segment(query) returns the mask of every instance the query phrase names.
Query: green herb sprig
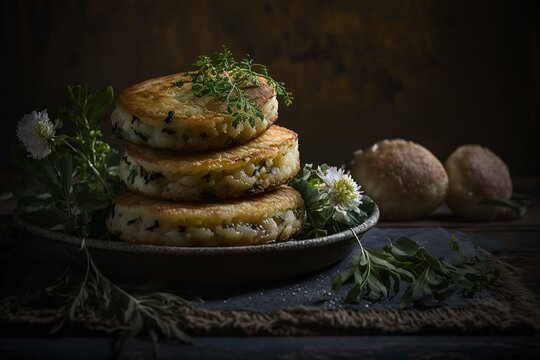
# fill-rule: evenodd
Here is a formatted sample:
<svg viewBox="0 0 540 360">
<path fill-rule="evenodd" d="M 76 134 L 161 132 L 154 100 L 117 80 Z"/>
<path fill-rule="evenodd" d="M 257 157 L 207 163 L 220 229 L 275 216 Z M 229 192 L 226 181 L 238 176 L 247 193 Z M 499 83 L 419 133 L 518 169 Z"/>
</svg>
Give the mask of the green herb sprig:
<svg viewBox="0 0 540 360">
<path fill-rule="evenodd" d="M 229 49 L 224 46 L 222 52 L 216 52 L 211 56 L 199 56 L 193 64 L 197 69 L 192 75 L 192 92 L 196 97 L 211 96 L 225 102 L 227 112 L 234 117 L 233 126 L 237 127 L 240 123 L 248 122 L 251 127 L 255 127 L 257 119 L 264 120 L 264 115 L 247 93 L 246 88 L 262 86 L 260 78 L 264 78 L 267 83 L 275 90 L 276 94 L 283 97 L 284 104 L 288 106 L 292 104 L 293 98 L 292 93 L 287 91 L 283 82 L 279 82 L 270 77 L 266 66 L 256 63 L 248 56 L 237 62 Z M 185 83 L 180 80 L 172 85 L 181 88 Z"/>
<path fill-rule="evenodd" d="M 98 90 L 93 93 L 89 92 L 86 84 L 66 87 L 67 104 L 59 110 L 59 121 L 74 125 L 74 134 L 70 136 L 64 135 L 59 136 L 55 140 L 66 145 L 73 153 L 78 175 L 90 182 L 91 187 L 96 188 L 102 186 L 108 193 L 112 191 L 107 183 L 109 176 L 108 166 L 107 162 L 114 151 L 103 139 L 101 126 L 114 97 L 113 87 L 109 86 L 102 92 Z"/>
<path fill-rule="evenodd" d="M 72 271 L 68 271 L 54 284 L 45 289 L 46 293 L 62 298 L 64 303 L 64 317 L 51 331 L 55 333 L 75 322 L 78 317 L 101 319 L 112 319 L 121 324 L 122 330 L 115 333 L 116 337 L 113 346 L 113 356 L 119 355 L 126 341 L 142 334 L 148 335 L 152 339 L 154 355 L 156 355 L 158 341 L 160 336 L 183 343 L 190 343 L 191 339 L 179 326 L 172 309 L 190 305 L 188 301 L 178 295 L 167 292 L 149 292 L 138 294 L 129 292 L 117 285 L 101 273 L 91 257 L 83 239 L 80 250 L 85 255 L 86 269 L 83 279 L 78 278 Z"/>
<path fill-rule="evenodd" d="M 352 284 L 345 297 L 343 302 L 355 302 L 363 300 L 375 302 L 392 298 L 398 294 L 403 283 L 408 284 L 401 297 L 401 306 L 405 307 L 421 302 L 425 304 L 429 302 L 440 303 L 455 293 L 471 296 L 484 289 L 494 287 L 498 276 L 497 272 L 487 270 L 479 257 L 466 255 L 460 248 L 458 239 L 452 234 L 451 241 L 451 250 L 459 255 L 460 263 L 454 264 L 429 254 L 427 250 L 412 240 L 405 237 L 398 238 L 380 251 L 365 248 L 352 229 L 351 234 L 358 240 L 359 250 L 350 267 L 332 281 L 332 290 L 339 291 L 345 284 Z M 347 230 L 362 223 L 373 211 L 375 204 L 368 196 L 361 195 L 361 201 L 357 207 L 350 206 L 354 193 L 339 193 L 345 189 L 354 189 L 356 184 L 344 171 L 324 164 L 315 168 L 310 164 L 306 164 L 294 179 L 289 184 L 301 193 L 305 205 L 307 218 L 302 232 L 298 238 L 310 238 L 323 236 Z M 343 216 L 336 217 L 336 207 L 347 205 Z"/>
<path fill-rule="evenodd" d="M 500 207 L 507 208 L 513 211 L 516 218 L 521 219 L 525 217 L 526 212 L 527 208 L 526 204 L 523 203 L 521 198 L 517 197 L 513 194 L 511 199 L 507 200 L 503 200 L 491 199 L 482 201 L 476 204 L 479 205 L 485 205 L 496 206 Z"/>
<path fill-rule="evenodd" d="M 452 234 L 451 241 L 451 250 L 459 254 L 461 261 L 457 264 L 452 264 L 429 254 L 427 250 L 409 238 L 400 237 L 380 251 L 364 248 L 358 239 L 360 250 L 354 259 L 351 267 L 334 279 L 332 283 L 333 290 L 338 291 L 344 284 L 353 283 L 344 300 L 346 302 L 355 302 L 363 299 L 373 302 L 389 299 L 399 293 L 402 282 L 408 284 L 400 303 L 403 308 L 415 303 L 441 303 L 457 292 L 467 296 L 471 296 L 487 288 L 493 288 L 498 278 L 498 272 L 486 269 L 481 260 L 475 256 L 467 256 L 460 248 L 458 239 Z"/>
<path fill-rule="evenodd" d="M 109 234 L 105 228 L 105 221 L 111 197 L 124 188 L 111 162 L 115 151 L 105 142 L 100 128 L 113 101 L 113 87 L 108 87 L 103 91 L 89 92 L 86 85 L 67 86 L 67 104 L 58 111 L 54 126 L 55 131 L 64 130 L 62 134 L 56 134 L 47 141 L 51 153 L 42 159 L 30 158 L 22 146 L 16 147 L 13 156 L 14 163 L 26 174 L 13 194 L 18 198 L 18 214 L 27 221 L 46 228 L 82 236 L 99 236 L 107 238 Z"/>
</svg>

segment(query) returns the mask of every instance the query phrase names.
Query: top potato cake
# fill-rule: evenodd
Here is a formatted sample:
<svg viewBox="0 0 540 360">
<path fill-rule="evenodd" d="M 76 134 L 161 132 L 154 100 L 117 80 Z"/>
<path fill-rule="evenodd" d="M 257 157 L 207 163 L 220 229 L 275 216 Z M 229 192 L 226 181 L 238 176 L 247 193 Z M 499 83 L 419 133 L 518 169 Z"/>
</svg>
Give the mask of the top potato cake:
<svg viewBox="0 0 540 360">
<path fill-rule="evenodd" d="M 257 118 L 254 128 L 246 121 L 233 126 L 234 117 L 227 113 L 225 103 L 211 96 L 196 97 L 191 90 L 192 86 L 190 73 L 180 73 L 147 80 L 129 87 L 120 94 L 117 100 L 117 105 L 111 117 L 114 135 L 133 143 L 158 148 L 187 151 L 195 151 L 215 149 L 246 142 L 262 133 L 278 118 L 278 103 L 275 91 L 263 78 L 259 78 L 261 85 L 243 89 L 262 112 L 264 116 L 262 120 Z M 184 82 L 181 87 L 173 86 L 174 82 Z"/>
</svg>

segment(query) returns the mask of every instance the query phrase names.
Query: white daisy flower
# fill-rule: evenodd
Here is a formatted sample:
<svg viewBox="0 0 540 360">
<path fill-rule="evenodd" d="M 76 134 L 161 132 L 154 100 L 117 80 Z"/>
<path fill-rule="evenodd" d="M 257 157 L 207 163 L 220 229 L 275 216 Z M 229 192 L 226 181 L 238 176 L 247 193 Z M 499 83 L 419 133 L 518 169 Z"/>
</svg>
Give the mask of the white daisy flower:
<svg viewBox="0 0 540 360">
<path fill-rule="evenodd" d="M 346 213 L 349 211 L 360 212 L 358 207 L 362 202 L 362 193 L 359 186 L 352 178 L 348 172 L 346 174 L 344 168 L 329 167 L 325 173 L 319 166 L 316 173 L 323 181 L 322 192 L 328 200 L 330 207 L 334 208 L 333 218 L 340 222 L 345 222 Z"/>
<path fill-rule="evenodd" d="M 49 119 L 47 111 L 45 110 L 42 112 L 33 111 L 32 113 L 24 115 L 18 124 L 17 133 L 17 137 L 24 145 L 30 156 L 35 159 L 42 159 L 48 156 L 51 152 L 49 140 L 53 138 L 55 134 L 55 126 Z"/>
</svg>

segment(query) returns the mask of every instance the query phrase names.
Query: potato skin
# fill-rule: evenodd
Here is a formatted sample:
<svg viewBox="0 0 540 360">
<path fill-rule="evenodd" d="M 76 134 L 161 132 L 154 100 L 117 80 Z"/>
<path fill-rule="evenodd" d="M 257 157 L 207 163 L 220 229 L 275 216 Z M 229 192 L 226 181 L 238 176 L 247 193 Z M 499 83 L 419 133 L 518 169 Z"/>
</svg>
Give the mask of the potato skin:
<svg viewBox="0 0 540 360">
<path fill-rule="evenodd" d="M 471 220 L 486 221 L 510 219 L 515 217 L 514 212 L 510 209 L 503 207 L 491 205 L 484 205 L 478 204 L 486 200 L 508 201 L 512 193 L 512 184 L 508 167 L 497 155 L 487 148 L 475 144 L 458 147 L 448 158 L 444 164 L 449 177 L 449 191 L 446 202 L 455 214 Z"/>
<path fill-rule="evenodd" d="M 382 140 L 365 150 L 357 151 L 351 165 L 351 174 L 363 189 L 379 206 L 382 220 L 410 220 L 420 218 L 425 216 L 442 204 L 448 191 L 448 177 L 442 164 L 430 151 L 420 145 L 413 142 L 400 139 L 393 140 Z"/>
</svg>

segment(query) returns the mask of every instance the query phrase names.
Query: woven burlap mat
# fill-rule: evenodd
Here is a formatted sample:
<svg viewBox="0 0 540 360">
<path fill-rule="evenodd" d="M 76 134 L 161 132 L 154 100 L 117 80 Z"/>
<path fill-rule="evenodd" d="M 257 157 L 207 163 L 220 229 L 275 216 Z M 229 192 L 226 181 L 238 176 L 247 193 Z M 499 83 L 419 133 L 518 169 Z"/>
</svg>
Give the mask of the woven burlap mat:
<svg viewBox="0 0 540 360">
<path fill-rule="evenodd" d="M 233 336 L 278 336 L 388 334 L 530 334 L 538 331 L 540 317 L 538 302 L 534 295 L 520 283 L 518 270 L 483 250 L 476 249 L 477 254 L 483 257 L 489 265 L 500 272 L 499 286 L 489 293 L 473 298 L 454 300 L 445 305 L 433 308 L 398 309 L 397 302 L 366 307 L 363 303 L 352 306 L 315 306 L 302 302 L 287 306 L 287 302 L 273 301 L 258 309 L 257 300 L 247 295 L 235 295 L 236 301 L 224 298 L 213 299 L 206 302 L 195 302 L 190 306 L 181 306 L 171 309 L 175 319 L 183 330 L 192 335 Z M 64 315 L 63 308 L 36 303 L 21 304 L 21 297 L 9 296 L 0 300 L 0 319 L 3 327 L 12 333 L 45 333 L 62 320 Z M 109 334 L 122 329 L 121 324 L 113 319 L 104 319 L 78 314 L 71 328 L 74 333 Z M 280 293 L 273 290 L 259 292 L 260 299 Z M 318 283 L 308 278 L 304 283 L 304 287 Z M 389 235 L 382 230 L 376 230 L 378 236 Z M 333 271 L 339 271 L 338 265 Z"/>
</svg>

